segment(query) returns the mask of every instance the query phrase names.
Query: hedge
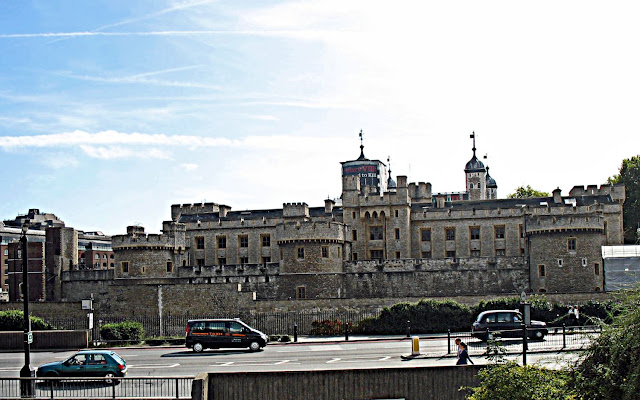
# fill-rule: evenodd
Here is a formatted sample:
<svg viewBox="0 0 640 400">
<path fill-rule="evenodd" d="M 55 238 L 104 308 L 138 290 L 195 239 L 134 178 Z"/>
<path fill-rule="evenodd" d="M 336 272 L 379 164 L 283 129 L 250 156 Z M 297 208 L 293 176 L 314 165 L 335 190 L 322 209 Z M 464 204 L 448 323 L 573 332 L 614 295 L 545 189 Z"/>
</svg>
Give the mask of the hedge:
<svg viewBox="0 0 640 400">
<path fill-rule="evenodd" d="M 128 344 L 139 343 L 145 337 L 145 331 L 142 324 L 143 323 L 131 321 L 125 321 L 118 323 L 112 323 L 101 325 L 100 332 L 101 338 L 106 341 L 122 342 L 124 344 Z"/>
<path fill-rule="evenodd" d="M 24 312 L 19 310 L 7 310 L 5 311 L 0 311 L 0 331 L 22 331 L 24 328 Z M 30 316 L 31 326 L 31 330 L 52 330 L 54 327 L 39 317 L 34 316 Z"/>
</svg>

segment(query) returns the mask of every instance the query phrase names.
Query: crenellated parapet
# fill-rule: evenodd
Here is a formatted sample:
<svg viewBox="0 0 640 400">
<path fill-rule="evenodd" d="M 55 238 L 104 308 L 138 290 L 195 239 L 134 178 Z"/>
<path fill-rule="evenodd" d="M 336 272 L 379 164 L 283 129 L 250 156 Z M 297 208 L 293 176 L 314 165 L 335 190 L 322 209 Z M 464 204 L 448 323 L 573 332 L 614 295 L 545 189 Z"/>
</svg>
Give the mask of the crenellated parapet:
<svg viewBox="0 0 640 400">
<path fill-rule="evenodd" d="M 145 234 L 144 227 L 136 226 L 127 227 L 127 235 L 116 235 L 112 236 L 112 247 L 115 252 L 127 249 L 144 249 L 148 250 L 159 249 L 167 250 L 167 249 L 184 252 L 186 245 L 185 232 L 186 234 L 186 228 L 184 224 L 168 221 L 163 223 L 163 234 Z"/>
<path fill-rule="evenodd" d="M 221 207 L 229 210 L 229 207 L 215 203 L 208 202 L 208 203 L 179 204 L 175 204 L 171 206 L 171 219 L 177 222 L 182 214 L 197 214 L 216 213 L 220 212 Z"/>
<path fill-rule="evenodd" d="M 535 215 L 526 217 L 526 234 L 530 235 L 557 232 L 572 232 L 583 231 L 604 232 L 605 226 L 604 227 L 605 218 L 599 213 L 594 213 L 590 215 Z"/>
<path fill-rule="evenodd" d="M 324 243 L 344 243 L 347 238 L 349 227 L 342 223 L 332 221 L 320 222 L 305 221 L 303 222 L 287 222 L 280 224 L 276 227 L 276 239 L 279 245 L 287 243 L 307 243 L 311 242 Z"/>
<path fill-rule="evenodd" d="M 570 190 L 569 195 L 577 197 L 580 196 L 598 196 L 607 195 L 611 196 L 612 200 L 620 202 L 624 202 L 626 195 L 625 184 L 604 184 L 599 187 L 599 189 L 597 185 L 589 185 L 585 187 L 583 186 L 575 186 Z"/>
<path fill-rule="evenodd" d="M 305 203 L 283 203 L 283 218 L 309 218 L 309 206 Z"/>
</svg>

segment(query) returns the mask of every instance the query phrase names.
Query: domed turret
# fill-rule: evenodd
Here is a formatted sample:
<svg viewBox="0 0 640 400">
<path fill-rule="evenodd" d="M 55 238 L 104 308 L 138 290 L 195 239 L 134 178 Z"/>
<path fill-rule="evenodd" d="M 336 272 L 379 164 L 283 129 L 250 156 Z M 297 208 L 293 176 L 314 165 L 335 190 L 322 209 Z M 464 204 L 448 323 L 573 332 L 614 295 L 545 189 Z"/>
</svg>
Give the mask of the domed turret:
<svg viewBox="0 0 640 400">
<path fill-rule="evenodd" d="M 470 136 L 473 140 L 473 148 L 472 146 L 473 155 L 470 161 L 465 165 L 466 189 L 469 194 L 469 200 L 483 200 L 487 197 L 486 180 L 486 170 L 484 165 L 476 156 L 475 135 L 475 131 Z"/>
<path fill-rule="evenodd" d="M 486 187 L 489 188 L 497 188 L 497 184 L 494 178 L 492 178 L 489 174 L 489 168 L 487 165 L 486 170 Z"/>
</svg>

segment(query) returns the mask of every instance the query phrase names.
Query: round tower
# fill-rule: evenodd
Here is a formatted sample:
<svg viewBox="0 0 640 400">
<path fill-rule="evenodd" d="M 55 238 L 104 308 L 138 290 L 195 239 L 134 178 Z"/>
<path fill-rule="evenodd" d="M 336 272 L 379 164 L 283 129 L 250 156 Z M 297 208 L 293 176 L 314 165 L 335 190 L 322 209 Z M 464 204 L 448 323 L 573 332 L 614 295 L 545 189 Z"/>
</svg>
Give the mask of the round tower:
<svg viewBox="0 0 640 400">
<path fill-rule="evenodd" d="M 489 199 L 496 199 L 497 197 L 497 184 L 495 180 L 490 176 L 489 171 L 489 166 L 487 166 L 486 169 L 486 198 Z"/>
</svg>

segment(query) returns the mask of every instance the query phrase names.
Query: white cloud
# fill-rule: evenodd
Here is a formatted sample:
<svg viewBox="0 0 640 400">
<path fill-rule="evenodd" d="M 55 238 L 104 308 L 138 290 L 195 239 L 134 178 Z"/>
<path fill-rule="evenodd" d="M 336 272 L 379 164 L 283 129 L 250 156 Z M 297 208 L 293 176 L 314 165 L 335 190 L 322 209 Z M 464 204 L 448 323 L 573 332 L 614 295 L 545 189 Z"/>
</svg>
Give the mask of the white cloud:
<svg viewBox="0 0 640 400">
<path fill-rule="evenodd" d="M 129 158 L 158 159 L 171 159 L 171 153 L 167 151 L 154 148 L 144 148 L 142 149 L 126 148 L 119 146 L 107 146 L 101 147 L 84 145 L 80 145 L 81 150 L 87 155 L 93 158 L 108 160 L 116 159 Z"/>
<path fill-rule="evenodd" d="M 184 170 L 188 172 L 197 170 L 198 169 L 198 165 L 197 164 L 189 163 L 182 163 L 184 164 L 180 164 L 180 167 L 184 169 Z"/>
</svg>

